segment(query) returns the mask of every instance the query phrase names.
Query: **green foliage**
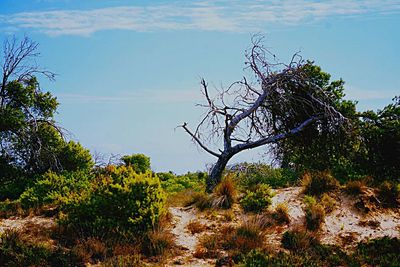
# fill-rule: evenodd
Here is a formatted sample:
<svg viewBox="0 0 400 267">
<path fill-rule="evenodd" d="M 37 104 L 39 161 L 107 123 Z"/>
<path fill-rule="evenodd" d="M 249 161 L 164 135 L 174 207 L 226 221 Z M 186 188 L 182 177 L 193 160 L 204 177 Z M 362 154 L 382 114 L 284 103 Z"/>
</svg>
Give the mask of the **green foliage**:
<svg viewBox="0 0 400 267">
<path fill-rule="evenodd" d="M 281 242 L 283 247 L 290 250 L 295 251 L 303 251 L 308 249 L 309 247 L 317 244 L 317 240 L 310 234 L 307 232 L 299 230 L 294 230 L 292 231 L 287 231 L 283 234 Z"/>
<path fill-rule="evenodd" d="M 207 174 L 202 172 L 190 173 L 185 174 L 177 176 L 170 172 L 168 173 L 157 173 L 157 176 L 161 179 L 161 184 L 164 190 L 169 193 L 175 193 L 183 191 L 187 189 L 190 189 L 197 192 L 204 191 Z"/>
<path fill-rule="evenodd" d="M 255 187 L 254 191 L 251 191 L 247 190 L 244 197 L 240 200 L 240 204 L 245 211 L 249 212 L 260 212 L 267 208 L 271 203 L 272 202 L 271 198 L 274 194 L 273 193 L 270 186 L 265 184 L 259 184 L 259 185 Z"/>
<path fill-rule="evenodd" d="M 212 207 L 212 198 L 211 196 L 204 192 L 194 192 L 190 199 L 185 203 L 185 206 L 188 206 L 193 205 L 201 211 L 203 211 Z"/>
<path fill-rule="evenodd" d="M 324 193 L 321 198 L 320 202 L 322 206 L 323 206 L 326 213 L 331 213 L 335 208 L 337 204 L 336 200 L 330 196 L 326 193 Z"/>
<path fill-rule="evenodd" d="M 68 142 L 63 144 L 60 150 L 58 158 L 63 170 L 67 171 L 88 170 L 92 168 L 94 164 L 89 150 L 82 147 L 80 143 L 77 143 L 73 141 Z"/>
<path fill-rule="evenodd" d="M 317 204 L 317 201 L 315 197 L 309 195 L 305 195 L 303 200 L 307 207 L 310 206 Z"/>
<path fill-rule="evenodd" d="M 302 184 L 304 188 L 304 193 L 317 196 L 321 195 L 324 193 L 330 192 L 336 190 L 339 186 L 339 182 L 332 176 L 330 172 L 326 171 L 318 171 L 310 173 L 308 172 L 303 175 Z"/>
<path fill-rule="evenodd" d="M 84 199 L 86 195 L 90 193 L 91 187 L 91 182 L 94 178 L 94 175 L 87 171 L 63 172 L 59 174 L 49 171 L 43 175 L 35 182 L 33 186 L 29 188 L 21 194 L 19 200 L 23 208 L 38 208 L 44 205 L 53 204 L 66 204 L 70 202 L 77 202 L 81 199 Z"/>
<path fill-rule="evenodd" d="M 285 203 L 279 203 L 272 214 L 273 219 L 279 223 L 286 223 L 286 224 L 290 223 L 290 219 L 288 205 Z"/>
<path fill-rule="evenodd" d="M 96 180 L 97 181 L 89 195 L 78 202 L 73 202 L 64 204 L 62 209 L 66 214 L 65 218 L 62 218 L 61 223 L 73 228 L 81 234 L 101 237 L 108 236 L 127 236 L 135 237 L 139 233 L 143 233 L 150 229 L 157 223 L 159 219 L 165 212 L 164 204 L 165 202 L 165 196 L 158 178 L 149 172 L 138 174 L 130 167 L 121 166 L 119 167 L 109 166 L 104 174 L 99 175 Z"/>
<path fill-rule="evenodd" d="M 368 241 L 369 242 L 359 244 L 357 247 L 356 255 L 359 259 L 363 261 L 369 265 L 376 266 L 386 266 L 391 267 L 400 266 L 400 239 L 396 238 L 382 237 L 384 238 L 380 238 Z"/>
<path fill-rule="evenodd" d="M 138 173 L 145 173 L 145 172 L 150 170 L 150 158 L 143 154 L 134 154 L 132 155 L 127 155 L 122 157 L 121 159 L 125 164 L 126 166 L 130 166 Z"/>
<path fill-rule="evenodd" d="M 241 163 L 232 167 L 231 170 L 236 175 L 236 179 L 239 186 L 244 189 L 251 189 L 259 184 L 267 184 L 274 188 L 278 188 L 293 185 L 297 182 L 297 173 L 290 169 L 274 168 L 269 165 L 261 163 Z"/>
</svg>

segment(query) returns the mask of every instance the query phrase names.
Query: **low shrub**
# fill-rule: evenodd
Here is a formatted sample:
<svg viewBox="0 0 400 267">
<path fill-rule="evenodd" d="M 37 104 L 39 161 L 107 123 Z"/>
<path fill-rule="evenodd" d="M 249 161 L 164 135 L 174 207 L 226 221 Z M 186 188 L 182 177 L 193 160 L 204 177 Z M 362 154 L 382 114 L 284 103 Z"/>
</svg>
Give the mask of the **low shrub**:
<svg viewBox="0 0 400 267">
<path fill-rule="evenodd" d="M 182 175 L 176 175 L 170 172 L 168 173 L 157 173 L 161 181 L 162 188 L 168 193 L 171 194 L 178 193 L 188 189 L 193 190 L 191 191 L 201 192 L 205 190 L 205 182 L 207 174 L 203 172 L 189 173 Z"/>
<path fill-rule="evenodd" d="M 391 238 L 386 236 L 381 238 L 375 239 L 369 241 L 364 243 L 360 243 L 357 247 L 356 253 L 356 257 L 361 261 L 373 266 L 387 266 L 389 267 L 400 266 L 400 239 L 396 238 Z"/>
<path fill-rule="evenodd" d="M 286 203 L 279 203 L 276 207 L 272 215 L 275 221 L 279 223 L 279 224 L 286 223 L 286 224 L 290 223 L 289 209 Z"/>
<path fill-rule="evenodd" d="M 206 230 L 207 227 L 203 224 L 196 220 L 194 221 L 190 221 L 187 226 L 187 228 L 191 234 L 195 234 L 200 233 Z"/>
<path fill-rule="evenodd" d="M 337 204 L 336 200 L 328 195 L 329 194 L 324 193 L 321 197 L 320 204 L 324 207 L 325 211 L 326 214 L 333 212 Z"/>
<path fill-rule="evenodd" d="M 272 202 L 271 198 L 272 198 L 274 194 L 273 193 L 270 186 L 265 184 L 259 184 L 259 185 L 255 187 L 254 191 L 247 191 L 240 201 L 240 204 L 245 211 L 248 212 L 260 212 L 267 208 Z"/>
<path fill-rule="evenodd" d="M 289 249 L 289 250 L 293 251 L 297 251 L 297 252 L 306 250 L 315 245 L 319 243 L 318 242 L 317 240 L 314 236 L 309 233 L 308 232 L 297 229 L 291 231 L 287 231 L 283 234 L 281 242 L 283 248 Z"/>
<path fill-rule="evenodd" d="M 146 234 L 146 236 L 142 244 L 142 250 L 146 256 L 157 256 L 164 255 L 164 254 L 175 246 L 175 239 L 173 234 L 168 231 L 164 230 L 153 230 Z"/>
<path fill-rule="evenodd" d="M 235 200 L 237 192 L 236 191 L 235 185 L 231 177 L 229 176 L 225 176 L 222 180 L 216 187 L 213 192 L 213 196 L 212 205 L 215 208 L 219 208 L 230 209 L 233 204 Z"/>
<path fill-rule="evenodd" d="M 347 194 L 349 195 L 356 196 L 360 195 L 363 191 L 365 187 L 365 186 L 364 182 L 357 180 L 355 181 L 351 181 L 347 182 L 344 189 Z"/>
<path fill-rule="evenodd" d="M 315 196 L 319 196 L 323 194 L 324 193 L 330 192 L 336 190 L 339 186 L 339 182 L 332 176 L 330 172 L 326 171 L 317 171 L 315 172 L 307 172 L 303 174 L 302 181 L 302 185 L 304 189 L 304 193 L 307 194 Z"/>
<path fill-rule="evenodd" d="M 393 208 L 398 206 L 400 202 L 400 183 L 399 185 L 395 185 L 397 184 L 386 181 L 380 185 L 378 193 L 378 197 L 381 202 L 382 206 L 385 207 Z"/>
<path fill-rule="evenodd" d="M 306 207 L 305 212 L 306 226 L 308 230 L 314 231 L 318 230 L 324 221 L 325 219 L 325 210 L 323 206 L 319 204 L 314 204 L 316 205 L 311 205 Z"/>
<path fill-rule="evenodd" d="M 92 236 L 99 237 L 112 236 L 135 237 L 140 233 L 144 233 L 155 226 L 159 219 L 165 212 L 165 195 L 160 185 L 159 179 L 148 172 L 142 174 L 138 174 L 130 167 L 121 166 L 107 168 L 107 173 L 103 174 L 98 177 L 91 193 L 79 202 L 65 203 L 62 208 L 66 215 L 60 219 L 60 223 L 74 229 L 78 233 L 85 236 Z"/>
<path fill-rule="evenodd" d="M 233 166 L 229 169 L 232 173 L 236 174 L 236 178 L 240 187 L 246 190 L 252 190 L 256 186 L 260 184 L 267 184 L 274 188 L 287 187 L 296 184 L 298 176 L 296 172 L 290 169 L 273 168 L 272 166 L 266 164 L 260 163 L 241 163 Z"/>
<path fill-rule="evenodd" d="M 236 228 L 230 231 L 226 231 L 227 233 L 221 238 L 224 240 L 222 246 L 225 249 L 230 250 L 234 250 L 240 252 L 241 254 L 246 253 L 253 249 L 257 248 L 261 248 L 263 246 L 263 242 L 262 229 L 259 224 L 256 220 L 248 220 Z"/>
<path fill-rule="evenodd" d="M 212 207 L 212 200 L 211 196 L 204 192 L 196 192 L 192 194 L 192 195 L 184 205 L 185 206 L 189 206 L 193 205 L 194 206 L 201 211 L 203 211 Z"/>
<path fill-rule="evenodd" d="M 213 235 L 206 235 L 201 237 L 194 253 L 193 256 L 197 258 L 217 258 L 220 256 L 220 252 L 221 240 L 220 236 L 216 234 L 211 234 Z"/>
<path fill-rule="evenodd" d="M 313 205 L 317 204 L 317 201 L 315 197 L 309 195 L 305 195 L 303 201 L 307 207 Z"/>
</svg>

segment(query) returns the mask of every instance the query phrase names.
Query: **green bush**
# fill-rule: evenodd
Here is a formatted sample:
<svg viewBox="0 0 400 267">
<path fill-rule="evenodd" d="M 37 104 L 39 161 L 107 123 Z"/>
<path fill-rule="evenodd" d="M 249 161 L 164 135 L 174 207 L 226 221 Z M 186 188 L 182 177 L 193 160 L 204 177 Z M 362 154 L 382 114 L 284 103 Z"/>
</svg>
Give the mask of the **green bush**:
<svg viewBox="0 0 400 267">
<path fill-rule="evenodd" d="M 271 197 L 274 195 L 272 191 L 270 186 L 265 184 L 259 184 L 259 185 L 255 187 L 254 191 L 251 191 L 247 190 L 245 196 L 240 200 L 240 204 L 245 211 L 249 212 L 260 212 L 267 208 L 272 202 Z"/>
<path fill-rule="evenodd" d="M 49 171 L 40 177 L 34 184 L 34 185 L 21 194 L 19 199 L 23 208 L 37 208 L 49 204 L 56 204 L 67 203 L 71 201 L 79 201 L 79 199 L 84 197 L 91 189 L 91 181 L 95 177 L 87 171 L 65 172 L 59 174 Z"/>
<path fill-rule="evenodd" d="M 297 173 L 290 169 L 274 168 L 269 165 L 260 163 L 241 163 L 231 167 L 231 172 L 236 173 L 238 184 L 241 187 L 248 190 L 253 188 L 259 184 L 267 184 L 274 188 L 286 187 L 292 185 L 294 185 L 297 181 Z"/>
<path fill-rule="evenodd" d="M 317 172 L 308 173 L 308 172 L 303 175 L 302 184 L 304 188 L 304 193 L 316 196 L 322 195 L 324 193 L 330 192 L 337 189 L 339 186 L 339 182 L 327 171 L 315 171 Z"/>
<path fill-rule="evenodd" d="M 65 143 L 60 150 L 59 155 L 59 161 L 61 165 L 63 170 L 67 171 L 88 170 L 92 168 L 94 164 L 89 150 L 82 147 L 80 143 L 77 143 L 73 141 L 68 141 L 70 142 Z"/>
<path fill-rule="evenodd" d="M 109 166 L 106 173 L 99 176 L 95 185 L 91 193 L 84 199 L 76 203 L 67 203 L 61 208 L 67 215 L 59 222 L 72 228 L 82 235 L 88 235 L 101 237 L 108 236 L 138 236 L 139 233 L 143 233 L 152 228 L 157 223 L 159 218 L 165 213 L 165 196 L 158 178 L 149 172 L 138 174 L 130 167 L 121 166 L 119 167 Z"/>
<path fill-rule="evenodd" d="M 126 166 L 130 166 L 138 173 L 145 173 L 145 172 L 150 170 L 150 158 L 143 154 L 134 154 L 132 155 L 127 155 L 122 157 L 121 159 L 125 164 Z"/>
<path fill-rule="evenodd" d="M 187 189 L 191 189 L 191 190 L 199 192 L 200 191 L 204 191 L 205 187 L 205 181 L 208 174 L 201 172 L 195 173 L 189 173 L 182 175 L 177 176 L 172 173 L 157 173 L 157 176 L 161 179 L 161 184 L 164 190 L 169 193 L 175 193 L 183 191 Z"/>
<path fill-rule="evenodd" d="M 293 251 L 297 251 L 297 252 L 306 250 L 312 246 L 318 244 L 318 242 L 312 235 L 307 232 L 299 230 L 294 230 L 290 231 L 287 231 L 283 234 L 281 242 L 283 248 L 285 248 Z"/>
</svg>

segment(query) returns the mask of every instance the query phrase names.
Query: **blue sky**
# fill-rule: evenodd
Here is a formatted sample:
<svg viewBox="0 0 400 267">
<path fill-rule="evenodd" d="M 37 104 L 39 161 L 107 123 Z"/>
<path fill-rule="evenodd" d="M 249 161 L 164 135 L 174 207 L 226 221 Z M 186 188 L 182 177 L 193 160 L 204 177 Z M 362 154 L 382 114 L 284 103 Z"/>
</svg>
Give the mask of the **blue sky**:
<svg viewBox="0 0 400 267">
<path fill-rule="evenodd" d="M 26 35 L 39 43 L 41 55 L 39 64 L 58 74 L 55 83 L 40 79 L 43 90 L 50 90 L 60 101 L 58 122 L 71 133 L 71 138 L 80 142 L 93 152 L 121 154 L 144 153 L 151 157 L 153 169 L 157 171 L 172 170 L 179 173 L 197 170 L 204 170 L 207 163 L 212 163 L 214 159 L 197 148 L 183 131 L 174 127 L 185 122 L 194 127 L 203 111 L 194 105 L 203 101 L 199 83 L 202 76 L 214 87 L 226 86 L 248 74 L 244 70 L 244 50 L 249 47 L 252 34 L 260 33 L 266 36 L 265 43 L 282 61 L 288 61 L 293 53 L 300 50 L 303 57 L 313 60 L 336 79 L 343 78 L 346 82 L 347 98 L 359 100 L 359 109 L 378 109 L 389 103 L 394 96 L 400 92 L 400 29 L 400 1 L 370 0 L 317 1 L 295 0 L 274 1 L 270 0 L 244 1 L 233 0 L 205 1 L 51 0 L 0 0 L 0 40 L 15 35 L 19 37 Z M 263 149 L 236 156 L 233 161 L 259 161 L 262 157 Z"/>
</svg>

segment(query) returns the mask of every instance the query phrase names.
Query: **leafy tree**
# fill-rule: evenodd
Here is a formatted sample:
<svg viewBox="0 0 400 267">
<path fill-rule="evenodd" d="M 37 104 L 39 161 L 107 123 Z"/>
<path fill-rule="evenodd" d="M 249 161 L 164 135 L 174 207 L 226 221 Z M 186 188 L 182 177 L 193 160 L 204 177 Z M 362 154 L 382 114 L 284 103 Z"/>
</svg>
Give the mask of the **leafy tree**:
<svg viewBox="0 0 400 267">
<path fill-rule="evenodd" d="M 132 155 L 127 155 L 121 158 L 121 160 L 126 164 L 124 165 L 130 166 L 138 173 L 144 173 L 148 170 L 150 170 L 150 158 L 143 154 L 134 154 Z"/>
<path fill-rule="evenodd" d="M 210 97 L 207 83 L 202 79 L 203 92 L 207 101 L 203 106 L 208 110 L 194 132 L 189 129 L 186 122 L 181 126 L 200 147 L 210 154 L 216 157 L 217 161 L 211 170 L 207 185 L 207 190 L 211 191 L 221 179 L 222 173 L 230 159 L 235 155 L 243 151 L 265 145 L 272 145 L 284 139 L 291 138 L 301 132 L 309 126 L 322 120 L 329 121 L 329 127 L 336 130 L 345 120 L 344 116 L 335 109 L 335 95 L 320 84 L 321 77 L 315 76 L 312 71 L 315 67 L 312 62 L 302 60 L 297 53 L 287 65 L 277 61 L 275 55 L 262 46 L 260 38 L 254 38 L 252 47 L 247 55 L 247 66 L 256 77 L 256 81 L 252 83 L 245 78 L 224 89 L 214 98 Z M 221 142 L 223 146 L 218 150 L 213 150 L 213 144 Z"/>
</svg>

